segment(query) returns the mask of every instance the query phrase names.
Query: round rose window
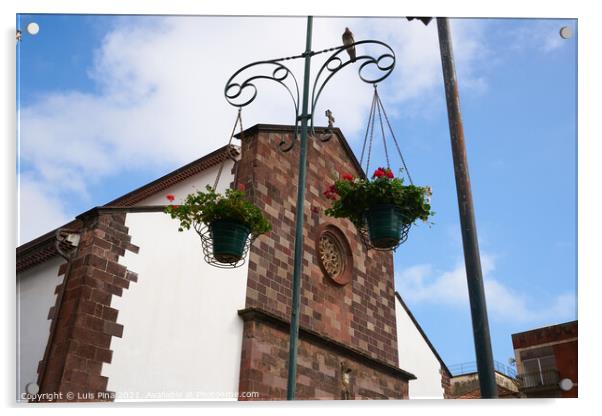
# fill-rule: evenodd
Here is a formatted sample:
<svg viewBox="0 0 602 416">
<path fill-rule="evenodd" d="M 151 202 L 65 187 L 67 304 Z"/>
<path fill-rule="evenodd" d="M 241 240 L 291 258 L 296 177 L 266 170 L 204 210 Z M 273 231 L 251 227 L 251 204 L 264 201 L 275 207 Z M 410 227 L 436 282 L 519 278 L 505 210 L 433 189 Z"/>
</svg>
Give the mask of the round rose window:
<svg viewBox="0 0 602 416">
<path fill-rule="evenodd" d="M 353 266 L 353 261 L 349 245 L 343 233 L 337 228 L 331 225 L 321 227 L 316 243 L 318 256 L 322 271 L 335 282 L 342 285 L 348 283 L 351 279 L 351 273 Z"/>
</svg>

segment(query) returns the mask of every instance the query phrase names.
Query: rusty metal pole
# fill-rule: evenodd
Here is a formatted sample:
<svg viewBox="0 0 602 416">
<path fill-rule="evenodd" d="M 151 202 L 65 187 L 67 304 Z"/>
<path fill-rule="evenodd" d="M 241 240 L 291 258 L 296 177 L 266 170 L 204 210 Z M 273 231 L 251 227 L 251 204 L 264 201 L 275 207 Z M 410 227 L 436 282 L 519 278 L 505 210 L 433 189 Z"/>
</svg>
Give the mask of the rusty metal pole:
<svg viewBox="0 0 602 416">
<path fill-rule="evenodd" d="M 480 388 L 482 398 L 497 398 L 497 392 L 484 289 L 474 212 L 464 137 L 459 98 L 449 23 L 447 18 L 437 18 L 437 25 L 445 89 L 456 185 L 460 217 L 466 271 L 474 339 Z"/>
</svg>

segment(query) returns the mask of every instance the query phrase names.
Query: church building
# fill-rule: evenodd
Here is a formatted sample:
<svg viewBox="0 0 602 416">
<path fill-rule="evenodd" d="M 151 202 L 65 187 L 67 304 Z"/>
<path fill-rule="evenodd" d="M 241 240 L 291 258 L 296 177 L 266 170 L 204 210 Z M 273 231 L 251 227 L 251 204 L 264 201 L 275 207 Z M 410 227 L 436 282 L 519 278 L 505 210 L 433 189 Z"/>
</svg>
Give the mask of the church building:
<svg viewBox="0 0 602 416">
<path fill-rule="evenodd" d="M 294 127 L 260 124 L 238 134 L 239 146 L 226 146 L 108 203 L 83 213 L 67 224 L 17 248 L 18 336 L 18 401 L 286 400 L 288 351 L 291 304 L 299 146 L 284 154 L 277 144 L 293 140 Z M 329 217 L 323 212 L 331 205 L 322 192 L 343 171 L 358 177 L 364 173 L 341 131 L 335 128 L 331 139 L 325 142 L 309 137 L 307 177 L 296 398 L 300 400 L 448 398 L 450 372 L 394 286 L 393 253 L 367 249 L 350 221 Z M 174 204 L 180 204 L 187 195 L 213 184 L 223 162 L 218 192 L 222 192 L 234 182 L 244 185 L 248 199 L 261 209 L 272 225 L 272 231 L 258 237 L 251 246 L 243 267 L 219 269 L 205 262 L 200 239 L 194 229 L 178 232 L 178 223 L 164 212 L 167 193 L 175 196 Z M 327 134 L 326 129 L 316 127 L 315 134 Z"/>
</svg>

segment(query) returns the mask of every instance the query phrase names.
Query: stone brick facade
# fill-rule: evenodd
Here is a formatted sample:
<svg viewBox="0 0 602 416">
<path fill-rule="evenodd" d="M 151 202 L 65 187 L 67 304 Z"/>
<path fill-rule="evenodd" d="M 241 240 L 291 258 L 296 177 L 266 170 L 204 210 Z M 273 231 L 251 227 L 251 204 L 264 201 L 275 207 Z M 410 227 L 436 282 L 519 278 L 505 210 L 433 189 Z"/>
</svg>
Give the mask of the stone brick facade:
<svg viewBox="0 0 602 416">
<path fill-rule="evenodd" d="M 336 341 L 322 336 L 310 330 L 304 329 L 300 331 L 298 358 L 296 400 L 379 399 L 408 399 L 408 380 L 414 376 L 397 368 L 369 358 L 361 352 L 350 348 Z M 287 392 L 289 329 L 289 323 L 258 310 L 248 309 L 239 312 L 245 321 L 239 391 L 259 394 L 250 398 L 241 397 L 241 400 L 285 400 Z"/>
<path fill-rule="evenodd" d="M 308 139 L 308 159 L 305 210 L 303 273 L 302 277 L 300 321 L 301 328 L 336 341 L 364 354 L 363 361 L 370 360 L 394 367 L 398 365 L 393 262 L 392 253 L 367 250 L 362 243 L 354 226 L 347 220 L 328 217 L 323 212 L 331 203 L 321 194 L 344 171 L 360 177 L 363 173 L 340 131 L 336 129 L 331 141 L 322 142 L 312 137 Z M 293 128 L 282 126 L 257 125 L 243 133 L 241 143 L 241 158 L 238 168 L 238 181 L 245 185 L 250 198 L 264 213 L 272 224 L 273 230 L 255 241 L 250 250 L 246 307 L 262 310 L 286 322 L 290 322 L 291 304 L 291 282 L 295 233 L 295 213 L 298 173 L 299 143 L 288 153 L 280 152 L 278 145 L 281 141 L 291 142 Z M 283 398 L 281 380 L 275 374 L 284 371 L 277 366 L 287 361 L 276 355 L 272 357 L 282 363 L 261 364 L 261 360 L 249 360 L 249 350 L 282 353 L 282 349 L 288 349 L 288 333 L 268 330 L 260 324 L 251 325 L 248 321 L 245 328 L 241 374 L 241 392 L 250 382 L 266 394 L 263 398 Z M 340 285 L 330 279 L 319 266 L 315 242 L 324 224 L 330 224 L 338 228 L 347 239 L 353 255 L 352 281 L 345 285 Z M 318 348 L 303 344 L 299 368 L 314 368 L 313 373 L 298 372 L 298 396 L 306 398 L 322 396 L 332 398 L 340 396 L 333 390 L 320 392 L 316 390 L 324 378 L 332 377 L 336 365 L 320 367 L 323 371 L 314 369 L 319 363 Z M 397 385 L 386 378 L 391 376 L 377 371 L 368 377 L 381 377 L 380 384 L 389 386 L 372 397 L 377 398 L 396 398 L 407 397 L 407 376 L 397 375 Z M 355 379 L 354 394 L 357 398 L 360 384 L 368 382 L 358 375 Z M 358 368 L 363 365 L 361 360 L 348 363 Z M 324 350 L 320 353 L 326 358 L 329 354 Z M 317 388 L 308 390 L 308 384 Z"/>
<path fill-rule="evenodd" d="M 123 326 L 117 323 L 118 311 L 110 306 L 113 295 L 120 296 L 132 281 L 137 281 L 137 275 L 118 263 L 118 258 L 124 255 L 126 250 L 137 252 L 138 248 L 131 243 L 125 223 L 126 212 L 93 210 L 79 217 L 84 222 L 78 248 L 71 260 L 60 268 L 59 274 L 65 274 L 63 283 L 57 287 L 57 300 L 49 315 L 53 322 L 45 356 L 38 366 L 40 393 L 53 393 L 61 401 L 98 401 L 100 393 L 105 393 L 108 379 L 101 375 L 102 364 L 111 362 L 112 356 L 110 345 L 112 336 L 122 337 Z M 75 397 L 69 397 L 66 393 L 73 393 Z"/>
<path fill-rule="evenodd" d="M 297 387 L 297 399 L 408 399 L 408 381 L 416 377 L 398 367 L 393 260 L 392 253 L 366 250 L 352 224 L 346 220 L 327 217 L 323 212 L 330 204 L 321 194 L 343 171 L 361 177 L 362 170 L 339 130 L 335 128 L 335 134 L 328 143 L 309 138 L 305 211 L 304 246 Z M 249 197 L 272 222 L 273 230 L 255 241 L 250 249 L 245 310 L 239 312 L 244 322 L 239 391 L 259 392 L 258 400 L 278 400 L 286 398 L 286 389 L 291 291 L 299 146 L 285 154 L 279 150 L 278 143 L 292 139 L 292 127 L 259 125 L 243 133 L 241 144 L 241 159 L 236 166 L 236 181 L 246 185 Z M 101 374 L 103 364 L 112 361 L 111 340 L 113 336 L 121 337 L 125 328 L 117 322 L 118 311 L 110 306 L 112 297 L 121 295 L 138 276 L 117 262 L 126 250 L 137 252 L 125 226 L 126 212 L 137 208 L 99 207 L 77 217 L 80 239 L 77 251 L 58 273 L 65 275 L 63 283 L 56 288 L 57 300 L 49 315 L 52 322 L 47 350 L 38 368 L 40 393 L 75 393 L 75 400 L 96 401 L 101 393 L 110 401 L 112 396 L 106 391 L 108 379 Z M 351 278 L 333 281 L 319 264 L 316 242 L 321 231 L 332 226 L 346 240 Z M 162 207 L 139 207 L 141 211 Z"/>
<path fill-rule="evenodd" d="M 477 372 L 457 374 L 449 380 L 451 386 L 445 393 L 445 398 L 456 399 L 481 399 L 481 393 L 479 375 Z M 498 398 L 503 399 L 520 397 L 518 385 L 515 379 L 508 375 L 496 370 L 495 373 L 495 381 Z"/>
<path fill-rule="evenodd" d="M 440 370 L 441 378 L 441 385 L 443 389 L 444 393 L 444 399 L 448 399 L 453 398 L 452 391 L 451 379 L 451 375 L 448 370 L 442 367 Z"/>
</svg>

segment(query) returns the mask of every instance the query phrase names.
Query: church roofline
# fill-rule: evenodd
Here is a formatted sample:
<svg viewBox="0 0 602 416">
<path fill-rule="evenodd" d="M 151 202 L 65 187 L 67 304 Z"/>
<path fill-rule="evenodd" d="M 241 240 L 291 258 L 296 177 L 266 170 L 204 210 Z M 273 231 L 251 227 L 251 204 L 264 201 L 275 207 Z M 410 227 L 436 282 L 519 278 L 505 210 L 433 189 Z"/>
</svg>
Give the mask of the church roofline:
<svg viewBox="0 0 602 416">
<path fill-rule="evenodd" d="M 440 356 L 435 348 L 412 313 L 409 308 L 405 303 L 398 292 L 396 290 L 395 295 L 406 312 L 418 330 L 429 347 L 440 363 L 442 367 L 447 373 L 451 378 L 452 375 L 447 366 L 443 360 Z"/>
<path fill-rule="evenodd" d="M 359 161 L 358 161 L 349 144 L 342 132 L 338 127 L 333 127 L 331 130 L 326 127 L 314 127 L 314 131 L 317 133 L 324 134 L 330 132 L 335 134 L 350 160 L 358 171 L 360 177 L 366 178 L 366 174 L 363 169 Z M 244 139 L 245 136 L 254 135 L 259 131 L 266 132 L 282 132 L 287 133 L 295 131 L 295 126 L 274 124 L 257 124 L 248 128 L 242 132 L 235 135 L 236 139 Z M 311 127 L 309 127 L 310 131 L 311 133 Z"/>
<path fill-rule="evenodd" d="M 226 145 L 157 179 L 119 197 L 107 203 L 102 207 L 126 207 L 131 206 L 146 198 L 196 174 L 219 164 L 229 155 L 228 149 L 230 145 Z M 21 272 L 38 264 L 42 263 L 58 254 L 54 245 L 54 241 L 57 230 L 64 228 L 77 228 L 81 227 L 80 215 L 73 220 L 16 248 L 17 266 L 17 272 Z M 336 127 L 331 129 L 324 127 L 315 127 L 314 132 L 322 134 L 330 132 L 335 134 L 346 153 L 361 177 L 366 177 L 364 171 L 340 129 Z M 253 135 L 260 131 L 265 132 L 294 132 L 295 126 L 288 125 L 267 124 L 257 124 L 234 136 L 239 139 L 247 135 Z M 238 150 L 237 146 L 232 146 Z"/>
<path fill-rule="evenodd" d="M 145 199 L 154 194 L 170 187 L 177 183 L 203 171 L 217 165 L 229 156 L 229 144 L 214 151 L 163 176 L 109 202 L 101 207 L 123 208 L 130 207 L 140 201 Z M 87 213 L 101 208 L 96 207 L 76 216 L 76 219 L 48 232 L 16 248 L 16 271 L 19 273 L 48 260 L 58 254 L 54 243 L 57 230 L 65 228 L 78 229 L 82 226 L 81 217 Z"/>
<path fill-rule="evenodd" d="M 52 230 L 16 248 L 16 272 L 19 273 L 24 271 L 34 266 L 44 262 L 57 255 L 58 253 L 55 246 L 56 232 L 61 228 L 79 229 L 82 225 L 79 220 L 74 220 L 68 223 L 67 223 L 62 226 Z"/>
<path fill-rule="evenodd" d="M 126 194 L 111 201 L 103 206 L 130 206 L 150 196 L 198 173 L 221 163 L 229 154 L 228 149 L 229 145 L 226 145 L 196 160 L 173 171 L 161 177 Z M 238 153 L 237 147 L 233 146 Z"/>
</svg>

